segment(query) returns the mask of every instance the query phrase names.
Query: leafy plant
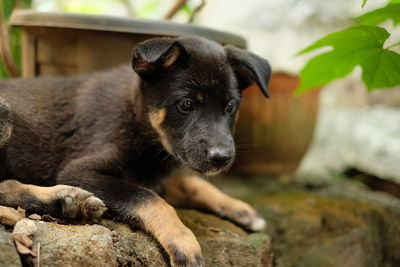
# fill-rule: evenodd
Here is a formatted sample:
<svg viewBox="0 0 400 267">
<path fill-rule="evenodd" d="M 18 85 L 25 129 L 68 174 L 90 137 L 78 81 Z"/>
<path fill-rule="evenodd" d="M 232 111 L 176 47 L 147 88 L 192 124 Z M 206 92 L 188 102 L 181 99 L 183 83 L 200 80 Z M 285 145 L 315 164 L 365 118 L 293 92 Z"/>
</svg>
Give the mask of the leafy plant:
<svg viewBox="0 0 400 267">
<path fill-rule="evenodd" d="M 362 70 L 362 79 L 366 87 L 369 91 L 375 89 L 384 88 L 388 88 L 400 85 L 400 54 L 390 49 L 400 44 L 400 42 L 385 47 L 386 41 L 389 38 L 390 34 L 384 27 L 375 26 L 390 19 L 396 27 L 400 22 L 400 0 L 391 0 L 385 7 L 371 11 L 365 14 L 355 18 L 355 25 L 347 29 L 329 34 L 299 52 L 298 55 L 304 54 L 326 46 L 332 49 L 310 59 L 300 73 L 301 83 L 295 94 L 300 94 L 312 89 L 319 87 L 339 78 L 343 77 L 350 73 L 356 66 L 360 66 Z M 363 0 L 362 6 L 366 5 L 367 0 Z"/>
</svg>

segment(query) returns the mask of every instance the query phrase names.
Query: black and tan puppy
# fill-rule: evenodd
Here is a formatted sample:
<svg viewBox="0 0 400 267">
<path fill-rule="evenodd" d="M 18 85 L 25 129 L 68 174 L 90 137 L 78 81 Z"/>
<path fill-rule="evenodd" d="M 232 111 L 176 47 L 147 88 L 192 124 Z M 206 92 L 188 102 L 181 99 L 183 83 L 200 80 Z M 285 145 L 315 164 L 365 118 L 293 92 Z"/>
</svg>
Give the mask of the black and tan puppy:
<svg viewBox="0 0 400 267">
<path fill-rule="evenodd" d="M 231 46 L 223 46 L 201 38 L 186 37 L 182 38 L 157 38 L 140 43 L 135 48 L 132 63 L 133 70 L 126 66 L 88 76 L 62 78 L 58 77 L 7 80 L 0 82 L 1 157 L 0 162 L 0 205 L 22 207 L 30 212 L 45 213 L 65 218 L 98 217 L 105 215 L 130 224 L 138 224 L 156 238 L 168 254 L 172 266 L 203 266 L 201 248 L 192 232 L 183 225 L 171 205 L 199 208 L 229 219 L 251 230 L 259 230 L 266 224 L 249 205 L 226 195 L 196 175 L 184 175 L 181 165 L 200 174 L 216 174 L 229 168 L 235 157 L 235 148 L 232 134 L 241 98 L 241 91 L 254 81 L 258 84 L 265 96 L 269 96 L 266 88 L 270 77 L 270 68 L 267 62 L 256 55 Z"/>
</svg>

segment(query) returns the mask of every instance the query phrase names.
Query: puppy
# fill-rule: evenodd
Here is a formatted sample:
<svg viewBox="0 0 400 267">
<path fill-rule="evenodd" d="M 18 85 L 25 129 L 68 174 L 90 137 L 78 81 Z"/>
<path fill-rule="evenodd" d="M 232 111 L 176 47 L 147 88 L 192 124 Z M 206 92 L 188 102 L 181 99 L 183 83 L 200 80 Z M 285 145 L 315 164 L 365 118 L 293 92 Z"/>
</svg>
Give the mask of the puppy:
<svg viewBox="0 0 400 267">
<path fill-rule="evenodd" d="M 46 77 L 0 81 L 0 142 L 1 146 L 0 171 L 0 205 L 23 208 L 30 212 L 45 213 L 68 219 L 87 217 L 95 219 L 104 215 L 129 224 L 138 225 L 157 239 L 169 256 L 171 266 L 203 266 L 201 247 L 193 234 L 180 220 L 171 205 L 206 210 L 235 222 L 250 230 L 261 230 L 265 223 L 248 204 L 228 196 L 201 178 L 200 174 L 211 175 L 229 169 L 235 157 L 235 148 L 232 134 L 238 113 L 242 90 L 255 81 L 264 94 L 268 98 L 267 86 L 271 71 L 268 62 L 253 54 L 229 45 L 223 46 L 205 39 L 193 37 L 151 39 L 138 44 L 133 51 L 132 68 L 125 66 L 87 76 L 72 77 Z M 182 166 L 194 171 L 189 175 L 182 170 Z"/>
</svg>

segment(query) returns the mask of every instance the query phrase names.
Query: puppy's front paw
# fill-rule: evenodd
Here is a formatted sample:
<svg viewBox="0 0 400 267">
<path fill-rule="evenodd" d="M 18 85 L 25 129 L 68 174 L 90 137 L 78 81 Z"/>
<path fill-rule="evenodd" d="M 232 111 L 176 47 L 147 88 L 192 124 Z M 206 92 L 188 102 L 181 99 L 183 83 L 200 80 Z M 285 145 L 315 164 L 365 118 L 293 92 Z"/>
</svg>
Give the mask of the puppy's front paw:
<svg viewBox="0 0 400 267">
<path fill-rule="evenodd" d="M 68 219 L 83 218 L 89 218 L 91 219 L 100 218 L 107 209 L 103 201 L 96 197 L 91 193 L 78 187 L 69 186 L 65 185 L 59 185 L 54 187 L 58 192 L 57 194 L 61 201 L 61 208 L 62 216 Z"/>
<path fill-rule="evenodd" d="M 161 238 L 159 240 L 162 246 L 164 247 L 170 258 L 170 262 L 171 266 L 176 267 L 200 267 L 204 265 L 203 259 L 201 253 L 201 248 L 197 240 L 192 232 L 188 228 L 184 229 L 182 228 L 179 232 L 173 235 L 169 235 Z"/>
<path fill-rule="evenodd" d="M 240 200 L 232 198 L 229 198 L 217 207 L 217 213 L 221 216 L 227 218 L 232 221 L 240 225 L 249 230 L 254 231 L 259 231 L 263 230 L 266 226 L 266 221 L 262 218 L 258 216 L 256 211 L 248 204 Z"/>
<path fill-rule="evenodd" d="M 199 267 L 203 266 L 203 260 L 201 254 L 201 247 L 192 231 L 183 224 L 179 218 L 174 208 L 171 206 L 161 198 L 153 193 L 148 196 L 148 200 L 134 209 L 133 210 L 133 216 L 139 221 L 142 228 L 154 236 L 169 256 L 171 266 L 176 267 Z"/>
</svg>

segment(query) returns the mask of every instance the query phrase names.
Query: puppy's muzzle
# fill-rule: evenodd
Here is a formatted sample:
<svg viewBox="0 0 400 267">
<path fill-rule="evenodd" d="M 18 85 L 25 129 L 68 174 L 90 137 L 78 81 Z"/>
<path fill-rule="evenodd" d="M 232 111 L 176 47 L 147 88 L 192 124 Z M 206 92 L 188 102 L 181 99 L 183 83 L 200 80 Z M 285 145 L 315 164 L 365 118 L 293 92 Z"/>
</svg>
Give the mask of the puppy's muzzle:
<svg viewBox="0 0 400 267">
<path fill-rule="evenodd" d="M 222 168 L 228 165 L 231 161 L 233 157 L 233 153 L 231 149 L 219 147 L 213 147 L 208 150 L 207 157 L 208 164 L 213 168 L 211 169 L 217 170 Z"/>
</svg>

